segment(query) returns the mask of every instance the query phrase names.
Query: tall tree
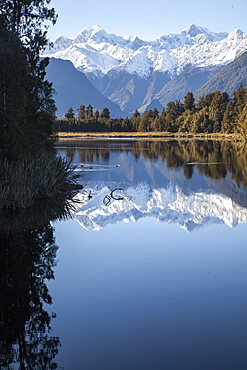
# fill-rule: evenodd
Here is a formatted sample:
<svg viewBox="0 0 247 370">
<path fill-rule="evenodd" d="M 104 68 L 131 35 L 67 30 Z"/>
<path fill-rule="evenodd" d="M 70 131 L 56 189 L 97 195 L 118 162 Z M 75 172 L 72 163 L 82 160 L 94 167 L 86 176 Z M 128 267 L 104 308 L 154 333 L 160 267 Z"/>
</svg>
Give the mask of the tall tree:
<svg viewBox="0 0 247 370">
<path fill-rule="evenodd" d="M 99 112 L 97 108 L 94 113 L 93 117 L 95 121 L 98 121 L 100 114 L 99 116 Z"/>
<path fill-rule="evenodd" d="M 50 3 L 50 0 L 0 0 L 0 35 L 1 39 L 0 58 L 1 69 L 0 76 L 0 116 L 4 118 L 1 121 L 0 156 L 16 154 L 22 150 L 37 152 L 37 148 L 43 149 L 49 146 L 52 147 L 53 139 L 53 131 L 52 127 L 55 115 L 55 105 L 52 96 L 53 92 L 51 83 L 45 80 L 45 69 L 48 64 L 48 59 L 40 59 L 40 52 L 47 45 L 48 41 L 46 36 L 47 32 L 47 26 L 42 25 L 47 21 L 51 21 L 55 24 L 56 18 L 54 9 L 48 9 L 46 5 Z M 21 140 L 18 141 L 18 150 L 14 149 L 9 154 L 10 138 L 6 133 L 10 134 L 11 130 L 16 130 L 16 136 L 20 138 L 24 139 L 21 146 Z"/>
<path fill-rule="evenodd" d="M 193 110 L 195 106 L 195 100 L 192 92 L 188 92 L 184 98 L 184 109 L 187 110 Z"/>
<path fill-rule="evenodd" d="M 85 109 L 85 105 L 80 105 L 79 109 L 78 110 L 78 120 L 81 121 L 85 119 L 85 113 L 86 115 Z"/>
<path fill-rule="evenodd" d="M 5 29 L 17 35 L 21 41 L 24 47 L 26 47 L 35 57 L 40 50 L 46 46 L 48 42 L 47 37 L 47 33 L 48 25 L 43 23 L 51 21 L 53 25 L 56 23 L 57 17 L 55 13 L 55 9 L 46 7 L 50 4 L 51 0 L 0 0 L 0 14 L 1 22 L 4 26 Z"/>
<path fill-rule="evenodd" d="M 73 122 L 75 118 L 75 114 L 72 107 L 70 107 L 69 109 L 68 107 L 67 114 L 66 112 L 65 117 L 69 120 L 73 120 Z"/>
<path fill-rule="evenodd" d="M 93 108 L 91 104 L 90 103 L 87 107 L 86 114 L 87 118 L 92 118 L 93 116 Z"/>
<path fill-rule="evenodd" d="M 110 119 L 110 112 L 108 108 L 103 108 L 103 110 L 101 112 L 100 116 L 101 118 Z"/>
</svg>

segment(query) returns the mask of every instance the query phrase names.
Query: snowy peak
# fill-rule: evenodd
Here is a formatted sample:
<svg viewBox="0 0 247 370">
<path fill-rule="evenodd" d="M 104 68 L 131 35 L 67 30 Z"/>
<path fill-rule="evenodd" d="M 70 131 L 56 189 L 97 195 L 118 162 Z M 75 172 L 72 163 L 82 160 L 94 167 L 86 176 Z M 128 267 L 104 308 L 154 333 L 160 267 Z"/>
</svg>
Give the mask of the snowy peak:
<svg viewBox="0 0 247 370">
<path fill-rule="evenodd" d="M 199 34 L 208 34 L 211 32 L 206 28 L 205 28 L 198 26 L 194 24 L 192 24 L 190 25 L 183 30 L 182 29 L 182 33 L 184 32 L 188 34 L 192 37 L 194 37 L 198 35 Z"/>
<path fill-rule="evenodd" d="M 182 30 L 181 34 L 185 33 L 189 35 L 193 38 L 198 36 L 199 35 L 204 35 L 211 41 L 219 41 L 227 37 L 228 35 L 226 32 L 216 33 L 209 31 L 207 28 L 195 25 L 196 24 L 192 24 L 186 28 L 183 30 Z"/>
<path fill-rule="evenodd" d="M 172 78 L 180 74 L 188 64 L 194 67 L 198 67 L 202 68 L 216 66 L 224 66 L 232 61 L 238 56 L 247 50 L 247 34 L 239 30 L 232 31 L 229 35 L 226 33 L 215 33 L 203 27 L 192 24 L 179 33 L 164 35 L 152 41 L 145 41 L 136 36 L 118 36 L 114 34 L 108 34 L 103 28 L 98 25 L 88 28 L 84 28 L 78 33 L 74 39 L 69 39 L 63 36 L 57 39 L 54 43 L 54 48 L 47 51 L 46 55 L 58 58 L 70 60 L 78 70 L 82 71 L 89 77 L 93 79 L 104 76 L 111 71 L 112 73 L 122 71 L 133 74 L 145 79 L 154 71 L 164 73 L 168 73 Z"/>
<path fill-rule="evenodd" d="M 96 25 L 91 28 L 83 28 L 76 36 L 73 41 L 73 43 L 96 43 L 109 42 L 109 39 L 107 34 L 104 29 L 99 26 L 100 25 Z"/>
<path fill-rule="evenodd" d="M 64 50 L 70 46 L 72 42 L 72 39 L 70 39 L 64 36 L 59 36 L 61 37 L 57 38 L 53 44 L 53 45 L 52 49 L 48 50 L 51 52 L 56 52 L 62 50 Z"/>
</svg>

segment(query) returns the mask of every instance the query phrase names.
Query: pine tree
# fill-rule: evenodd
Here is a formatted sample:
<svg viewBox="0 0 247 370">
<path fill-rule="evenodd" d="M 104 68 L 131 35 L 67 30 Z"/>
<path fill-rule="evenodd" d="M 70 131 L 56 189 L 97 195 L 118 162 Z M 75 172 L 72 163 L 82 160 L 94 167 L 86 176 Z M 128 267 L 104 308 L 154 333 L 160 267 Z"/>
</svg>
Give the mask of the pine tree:
<svg viewBox="0 0 247 370">
<path fill-rule="evenodd" d="M 99 118 L 100 114 L 99 116 L 99 111 L 100 110 L 96 109 L 93 115 L 94 120 L 97 122 Z"/>
<path fill-rule="evenodd" d="M 74 121 L 75 119 L 75 114 L 72 107 L 70 107 L 69 109 L 68 107 L 67 114 L 66 112 L 65 116 L 69 121 Z"/>
<path fill-rule="evenodd" d="M 235 111 L 236 115 L 242 112 L 243 109 L 245 105 L 246 101 L 246 92 L 241 82 L 240 85 L 238 89 L 233 93 L 234 97 L 233 102 L 235 107 Z"/>
<path fill-rule="evenodd" d="M 195 100 L 192 92 L 188 92 L 184 98 L 184 109 L 186 110 L 190 110 L 190 111 L 194 109 L 195 107 Z"/>
<path fill-rule="evenodd" d="M 140 114 L 138 110 L 135 110 L 135 111 L 132 117 L 135 118 L 140 117 Z"/>
<path fill-rule="evenodd" d="M 110 119 L 110 112 L 108 108 L 103 108 L 103 110 L 101 112 L 100 116 L 101 118 Z"/>
<path fill-rule="evenodd" d="M 237 123 L 236 129 L 237 133 L 239 133 L 246 142 L 247 140 L 247 104 L 242 111 Z"/>
<path fill-rule="evenodd" d="M 77 118 L 78 116 L 78 121 L 83 121 L 85 118 L 86 113 L 85 110 L 85 105 L 80 105 L 79 110 L 78 108 L 78 113 Z"/>
<path fill-rule="evenodd" d="M 86 117 L 89 118 L 93 118 L 93 108 L 91 104 L 90 103 L 87 107 L 86 113 Z"/>
<path fill-rule="evenodd" d="M 154 119 L 159 116 L 159 112 L 156 107 L 155 109 L 154 107 L 153 112 L 153 117 Z"/>
</svg>

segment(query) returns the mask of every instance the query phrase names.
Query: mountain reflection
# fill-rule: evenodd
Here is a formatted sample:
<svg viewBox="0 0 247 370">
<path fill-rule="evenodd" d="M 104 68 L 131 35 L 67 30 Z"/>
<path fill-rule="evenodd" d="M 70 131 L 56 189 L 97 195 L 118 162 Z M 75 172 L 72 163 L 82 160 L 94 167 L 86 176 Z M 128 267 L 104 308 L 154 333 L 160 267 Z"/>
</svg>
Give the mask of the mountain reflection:
<svg viewBox="0 0 247 370">
<path fill-rule="evenodd" d="M 1 240 L 0 251 L 0 369 L 12 369 L 13 364 L 20 369 L 38 369 L 42 370 L 58 368 L 54 360 L 60 346 L 59 338 L 51 335 L 51 320 L 56 314 L 50 314 L 44 309 L 45 304 L 51 304 L 52 300 L 45 281 L 54 278 L 53 268 L 56 263 L 56 253 L 58 248 L 55 244 L 53 229 L 51 225 L 52 220 L 66 217 L 65 200 L 57 201 L 54 205 L 40 205 L 40 209 L 24 211 L 19 214 L 9 214 L 5 212 L 0 215 L 0 236 Z"/>
<path fill-rule="evenodd" d="M 81 172 L 81 182 L 84 187 L 83 191 L 77 197 L 84 203 L 79 206 L 74 215 L 83 227 L 99 230 L 110 223 L 135 221 L 143 217 L 152 217 L 163 222 L 173 222 L 190 231 L 209 223 L 224 223 L 231 227 L 243 222 L 247 222 L 247 151 L 243 144 L 226 141 L 200 140 L 146 140 L 87 139 L 83 140 L 60 141 L 58 149 L 61 155 L 66 156 L 77 165 L 77 170 Z M 121 189 L 117 200 L 110 194 L 115 189 Z"/>
</svg>

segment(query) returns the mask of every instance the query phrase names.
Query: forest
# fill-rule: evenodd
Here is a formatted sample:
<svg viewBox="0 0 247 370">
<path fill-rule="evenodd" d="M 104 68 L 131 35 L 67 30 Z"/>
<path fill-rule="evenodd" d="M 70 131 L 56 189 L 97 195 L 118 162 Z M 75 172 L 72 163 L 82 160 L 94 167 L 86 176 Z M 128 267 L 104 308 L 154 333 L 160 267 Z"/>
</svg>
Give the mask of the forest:
<svg viewBox="0 0 247 370">
<path fill-rule="evenodd" d="M 57 18 L 54 8 L 48 8 L 50 0 L 27 1 L 23 0 L 1 0 L 0 5 L 0 114 L 1 118 L 0 125 L 0 210 L 13 210 L 29 208 L 40 203 L 40 200 L 54 200 L 55 196 L 62 195 L 64 201 L 74 182 L 73 171 L 65 161 L 57 157 L 54 145 L 56 138 L 53 128 L 56 108 L 53 98 L 53 90 L 52 85 L 46 78 L 46 67 L 49 62 L 48 58 L 40 58 L 40 54 L 48 44 L 47 33 L 48 22 L 55 24 Z"/>
<path fill-rule="evenodd" d="M 109 108 L 104 108 L 100 113 L 96 108 L 95 112 L 90 103 L 87 107 L 80 105 L 76 115 L 71 107 L 70 107 L 65 115 L 65 119 L 57 119 L 54 125 L 55 131 L 60 132 L 146 132 L 160 132 L 206 134 L 218 133 L 227 134 L 237 134 L 246 140 L 247 136 L 247 88 L 240 84 L 239 88 L 234 92 L 231 98 L 227 92 L 217 91 L 203 96 L 196 102 L 192 92 L 188 92 L 184 98 L 183 102 L 178 100 L 168 103 L 166 108 L 159 112 L 156 108 L 147 110 L 141 115 L 137 109 L 131 117 L 111 119 Z"/>
</svg>

